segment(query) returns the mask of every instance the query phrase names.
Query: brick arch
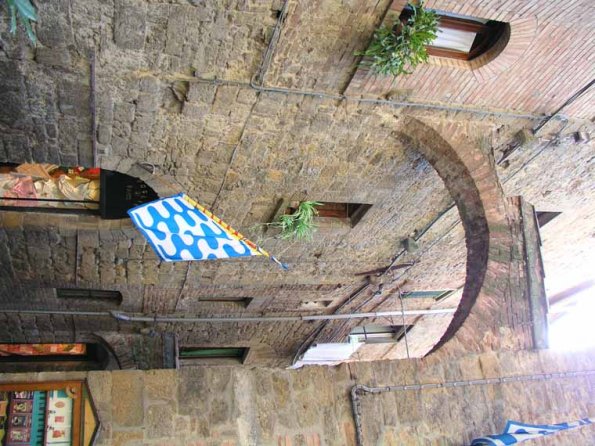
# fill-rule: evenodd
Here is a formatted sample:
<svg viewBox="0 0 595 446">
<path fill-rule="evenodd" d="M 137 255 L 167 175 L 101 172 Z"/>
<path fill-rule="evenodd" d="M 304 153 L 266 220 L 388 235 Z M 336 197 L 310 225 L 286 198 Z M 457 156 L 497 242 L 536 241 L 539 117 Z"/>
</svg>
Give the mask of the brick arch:
<svg viewBox="0 0 595 446">
<path fill-rule="evenodd" d="M 520 18 L 511 20 L 508 24 L 507 36 L 505 36 L 493 47 L 484 54 L 469 62 L 474 75 L 477 81 L 482 82 L 489 80 L 510 69 L 523 55 L 532 45 L 536 35 L 538 23 L 537 18 L 533 17 Z"/>
<path fill-rule="evenodd" d="M 531 47 L 536 35 L 538 23 L 536 16 L 513 19 L 509 22 L 503 36 L 489 50 L 472 60 L 468 61 L 430 56 L 428 63 L 435 65 L 471 71 L 478 82 L 482 83 L 494 78 L 512 68 L 522 57 L 525 52 Z M 478 12 L 478 16 L 482 15 Z"/>
<path fill-rule="evenodd" d="M 435 169 L 455 202 L 464 228 L 467 253 L 466 264 L 466 278 L 460 303 L 447 330 L 430 352 L 434 352 L 450 340 L 463 325 L 470 313 L 481 292 L 488 269 L 490 238 L 490 225 L 501 224 L 500 218 L 504 197 L 496 175 L 486 155 L 466 139 L 458 140 L 456 145 L 448 143 L 437 130 L 414 118 L 405 118 L 400 120 L 395 135 L 400 142 L 420 152 Z"/>
<path fill-rule="evenodd" d="M 184 188 L 173 178 L 162 174 L 158 172 L 157 168 L 150 163 L 145 162 L 141 160 L 111 156 L 112 157 L 102 157 L 99 162 L 101 168 L 115 171 L 135 177 L 143 181 L 149 186 L 161 197 L 167 197 L 182 192 Z"/>
</svg>

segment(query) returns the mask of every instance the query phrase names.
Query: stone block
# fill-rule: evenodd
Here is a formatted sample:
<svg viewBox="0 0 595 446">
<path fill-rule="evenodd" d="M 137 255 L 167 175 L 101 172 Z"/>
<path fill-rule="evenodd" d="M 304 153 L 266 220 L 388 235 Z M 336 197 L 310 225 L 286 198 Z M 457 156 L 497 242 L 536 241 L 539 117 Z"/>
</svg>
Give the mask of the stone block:
<svg viewBox="0 0 595 446">
<path fill-rule="evenodd" d="M 50 66 L 54 67 L 69 68 L 71 64 L 71 57 L 69 51 L 65 48 L 58 48 L 40 47 L 36 49 L 35 58 L 36 62 L 41 64 Z"/>
<path fill-rule="evenodd" d="M 142 444 L 143 436 L 143 432 L 140 430 L 136 430 L 134 431 L 114 431 L 112 434 L 112 440 L 109 444 L 112 446 L 136 446 Z"/>
<path fill-rule="evenodd" d="M 210 84 L 202 83 L 191 83 L 188 94 L 188 102 L 203 102 L 209 104 L 213 102 L 217 89 L 218 88 Z"/>
<path fill-rule="evenodd" d="M 156 370 L 152 371 L 149 371 L 144 375 L 144 379 L 146 396 L 149 401 L 172 401 L 177 399 L 177 390 L 178 382 L 176 373 L 172 370 Z"/>
<path fill-rule="evenodd" d="M 89 86 L 79 82 L 68 81 L 64 80 L 61 84 L 58 90 L 58 98 L 60 111 L 65 115 L 76 117 L 85 117 L 90 116 L 90 91 Z"/>
<path fill-rule="evenodd" d="M 188 13 L 188 9 L 183 6 L 172 6 L 170 9 L 170 14 L 168 22 L 166 47 L 165 52 L 172 55 L 181 55 L 183 49 L 185 38 L 184 32 L 180 32 L 186 28 L 186 17 Z"/>
<path fill-rule="evenodd" d="M 144 2 L 136 0 L 118 0 L 116 4 L 114 34 L 114 41 L 120 48 L 132 50 L 139 50 L 143 49 L 145 41 L 146 25 L 146 7 Z"/>
<path fill-rule="evenodd" d="M 99 418 L 102 423 L 107 423 L 112 421 L 112 376 L 110 372 L 90 372 L 87 377 L 88 386 L 98 413 Z"/>
<path fill-rule="evenodd" d="M 145 423 L 146 434 L 148 438 L 171 438 L 174 433 L 174 411 L 170 404 L 161 404 L 159 405 L 153 405 L 149 406 L 146 412 Z"/>
<path fill-rule="evenodd" d="M 0 108 L 0 122 L 9 126 L 13 125 L 23 117 L 23 110 L 25 109 L 24 105 L 26 101 L 22 95 L 15 91 L 5 91 L 0 94 L 0 103 L 3 105 Z"/>
<path fill-rule="evenodd" d="M 112 375 L 112 401 L 118 401 L 118 404 L 114 405 L 112 413 L 115 425 L 129 427 L 142 426 L 144 421 L 144 385 L 142 372 L 136 371 L 115 371 Z"/>
</svg>

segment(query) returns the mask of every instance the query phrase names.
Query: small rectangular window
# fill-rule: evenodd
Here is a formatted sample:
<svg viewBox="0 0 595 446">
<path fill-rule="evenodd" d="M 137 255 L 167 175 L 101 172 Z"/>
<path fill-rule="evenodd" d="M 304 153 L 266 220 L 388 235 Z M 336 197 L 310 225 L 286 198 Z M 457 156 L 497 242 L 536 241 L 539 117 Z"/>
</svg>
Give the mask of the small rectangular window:
<svg viewBox="0 0 595 446">
<path fill-rule="evenodd" d="M 319 202 L 321 204 L 316 207 L 317 217 L 322 218 L 327 218 L 338 219 L 347 222 L 352 228 L 359 222 L 372 206 L 371 204 L 353 203 L 320 202 Z M 290 214 L 294 213 L 297 209 L 297 205 L 288 207 L 285 213 Z"/>
<path fill-rule="evenodd" d="M 387 343 L 393 343 L 398 341 L 404 337 L 406 332 L 407 332 L 411 329 L 412 325 L 393 325 L 389 326 L 373 325 L 362 326 L 354 327 L 350 333 L 350 337 L 354 337 L 359 342 L 368 344 Z"/>
<path fill-rule="evenodd" d="M 206 365 L 225 365 L 242 364 L 247 356 L 249 349 L 244 347 L 203 347 L 181 346 L 178 352 L 178 359 L 181 366 Z"/>
<path fill-rule="evenodd" d="M 204 302 L 208 302 L 223 303 L 232 304 L 240 307 L 245 308 L 249 306 L 253 299 L 252 297 L 236 296 L 223 297 L 219 296 L 204 296 L 199 298 L 199 301 Z"/>
<path fill-rule="evenodd" d="M 306 310 L 312 310 L 323 309 L 328 307 L 332 305 L 333 301 L 334 300 L 318 300 L 316 301 L 305 301 L 301 303 L 300 308 Z"/>
<path fill-rule="evenodd" d="M 431 290 L 424 290 L 422 291 L 414 291 L 404 292 L 402 296 L 404 298 L 432 298 L 437 301 L 441 300 L 451 294 L 455 290 L 439 290 L 435 291 Z"/>
<path fill-rule="evenodd" d="M 110 290 L 87 289 L 67 288 L 56 288 L 56 295 L 58 298 L 73 299 L 98 300 L 103 301 L 107 301 L 118 304 L 121 304 L 123 299 L 121 292 Z"/>
</svg>

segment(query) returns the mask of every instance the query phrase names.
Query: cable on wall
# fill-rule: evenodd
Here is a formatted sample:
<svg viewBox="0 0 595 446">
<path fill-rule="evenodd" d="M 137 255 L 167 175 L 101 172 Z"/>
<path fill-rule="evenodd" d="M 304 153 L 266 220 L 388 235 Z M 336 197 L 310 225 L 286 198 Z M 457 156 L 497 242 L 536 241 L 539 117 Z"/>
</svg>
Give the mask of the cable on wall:
<svg viewBox="0 0 595 446">
<path fill-rule="evenodd" d="M 437 389 L 461 387 L 465 387 L 479 385 L 489 385 L 522 382 L 546 381 L 556 379 L 584 377 L 595 375 L 595 370 L 588 370 L 584 371 L 576 371 L 552 373 L 501 377 L 471 380 L 449 381 L 438 383 L 431 383 L 404 385 L 372 387 L 359 384 L 352 387 L 351 392 L 351 400 L 356 432 L 357 446 L 365 446 L 363 437 L 362 424 L 362 414 L 360 398 L 363 393 L 379 394 L 388 392 L 411 391 L 417 391 L 429 389 Z"/>
</svg>

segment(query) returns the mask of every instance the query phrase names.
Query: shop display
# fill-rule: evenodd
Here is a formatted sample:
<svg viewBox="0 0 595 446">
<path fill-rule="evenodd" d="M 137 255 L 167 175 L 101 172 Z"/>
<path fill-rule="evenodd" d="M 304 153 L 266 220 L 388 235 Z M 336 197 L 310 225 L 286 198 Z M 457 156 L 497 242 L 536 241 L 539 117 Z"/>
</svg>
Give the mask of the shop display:
<svg viewBox="0 0 595 446">
<path fill-rule="evenodd" d="M 91 445 L 98 429 L 98 422 L 86 387 L 83 382 L 72 381 L 62 384 L 58 383 L 20 384 L 0 384 L 0 446 L 87 446 Z M 36 390 L 23 390 L 32 387 Z"/>
<path fill-rule="evenodd" d="M 100 189 L 100 168 L 68 167 L 49 164 L 35 164 L 25 163 L 18 165 L 0 164 L 0 205 L 7 206 L 64 208 L 99 209 Z"/>
<path fill-rule="evenodd" d="M 86 352 L 86 344 L 81 343 L 79 344 L 0 344 L 0 356 L 35 356 L 58 355 L 84 355 Z"/>
</svg>

